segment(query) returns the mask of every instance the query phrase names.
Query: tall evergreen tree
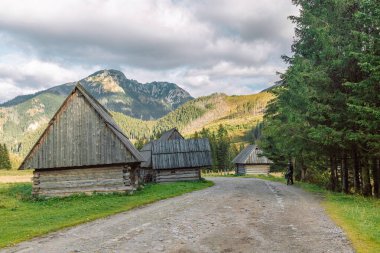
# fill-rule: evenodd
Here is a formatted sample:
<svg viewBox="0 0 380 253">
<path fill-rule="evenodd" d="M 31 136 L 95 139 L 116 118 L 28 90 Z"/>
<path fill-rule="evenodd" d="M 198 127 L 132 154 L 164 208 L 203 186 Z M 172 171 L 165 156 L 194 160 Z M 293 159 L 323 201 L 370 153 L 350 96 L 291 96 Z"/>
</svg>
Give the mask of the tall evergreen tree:
<svg viewBox="0 0 380 253">
<path fill-rule="evenodd" d="M 263 137 L 260 142 L 267 156 L 273 160 L 279 162 L 292 158 L 302 178 L 306 176 L 307 169 L 319 170 L 321 175 L 328 168 L 329 179 L 328 188 L 349 193 L 349 185 L 355 185 L 354 190 L 367 196 L 372 194 L 371 180 L 378 187 L 378 169 L 380 138 L 380 33 L 380 8 L 377 1 L 361 0 L 329 1 L 295 0 L 292 2 L 300 7 L 300 16 L 291 18 L 296 25 L 296 38 L 292 47 L 293 57 L 283 57 L 290 66 L 281 77 L 283 85 L 274 91 L 276 98 L 268 107 L 264 119 Z M 353 184 L 349 182 L 350 170 L 353 175 Z"/>
<path fill-rule="evenodd" d="M 3 144 L 0 143 L 0 169 L 5 169 L 5 150 L 2 148 L 4 147 Z"/>
<path fill-rule="evenodd" d="M 3 149 L 2 147 L 3 153 L 3 168 L 10 170 L 12 166 L 11 165 L 8 149 L 7 150 L 6 144 L 3 144 Z"/>
</svg>

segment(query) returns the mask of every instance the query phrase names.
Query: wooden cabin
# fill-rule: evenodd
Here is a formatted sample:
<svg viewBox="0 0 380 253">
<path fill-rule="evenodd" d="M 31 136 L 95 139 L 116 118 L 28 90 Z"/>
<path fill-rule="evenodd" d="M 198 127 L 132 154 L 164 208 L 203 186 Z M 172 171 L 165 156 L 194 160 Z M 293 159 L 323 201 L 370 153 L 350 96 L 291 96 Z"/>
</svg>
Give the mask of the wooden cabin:
<svg viewBox="0 0 380 253">
<path fill-rule="evenodd" d="M 145 182 L 153 181 L 158 182 L 184 181 L 189 180 L 198 180 L 201 178 L 200 171 L 202 168 L 206 168 L 212 165 L 210 145 L 208 139 L 184 139 L 175 128 L 163 134 L 164 138 L 152 141 L 144 146 L 141 150 L 141 153 L 145 160 L 141 165 L 140 173 L 142 171 L 141 179 Z M 170 138 L 171 135 L 174 138 Z"/>
<path fill-rule="evenodd" d="M 236 166 L 236 175 L 250 175 L 265 174 L 269 174 L 270 166 L 273 162 L 266 157 L 261 155 L 262 151 L 255 145 L 249 145 L 241 151 L 232 161 Z"/>
<path fill-rule="evenodd" d="M 109 112 L 78 83 L 71 93 L 65 100 L 51 120 L 43 133 L 24 160 L 19 169 L 34 169 L 33 176 L 33 195 L 62 196 L 78 193 L 109 192 L 122 192 L 134 190 L 138 184 L 138 167 L 144 159 L 140 153 L 132 144 L 115 122 Z"/>
</svg>

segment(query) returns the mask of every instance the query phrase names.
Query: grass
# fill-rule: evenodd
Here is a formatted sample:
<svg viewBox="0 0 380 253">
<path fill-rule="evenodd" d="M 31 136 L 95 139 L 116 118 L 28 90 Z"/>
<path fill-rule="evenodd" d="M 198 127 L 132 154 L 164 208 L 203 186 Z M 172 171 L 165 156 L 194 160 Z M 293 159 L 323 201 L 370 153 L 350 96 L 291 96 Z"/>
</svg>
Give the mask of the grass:
<svg viewBox="0 0 380 253">
<path fill-rule="evenodd" d="M 350 195 L 328 191 L 316 185 L 302 182 L 296 182 L 295 185 L 310 192 L 316 193 L 324 197 L 322 204 L 328 214 L 336 224 L 340 226 L 344 230 L 351 241 L 357 253 L 375 253 L 380 252 L 380 199 L 368 198 L 356 195 Z M 277 182 L 286 183 L 284 177 L 259 175 L 257 176 L 241 176 L 244 177 L 254 177 Z"/>
<path fill-rule="evenodd" d="M 357 196 L 334 193 L 326 193 L 326 199 L 323 204 L 327 212 L 336 223 L 343 228 L 352 242 L 354 247 L 358 253 L 364 252 L 369 253 L 380 252 L 380 200 L 376 200 L 371 198 L 365 198 L 361 196 Z"/>
<path fill-rule="evenodd" d="M 90 196 L 82 195 L 78 195 L 62 198 L 34 199 L 31 195 L 31 183 L 4 184 L 0 184 L 0 248 L 13 245 L 16 243 L 63 228 L 79 224 L 124 211 L 160 200 L 180 195 L 185 193 L 210 187 L 214 184 L 209 181 L 196 181 L 194 182 L 179 182 L 159 184 L 148 184 L 142 190 L 136 191 L 133 195 L 123 194 L 95 194 Z"/>
</svg>

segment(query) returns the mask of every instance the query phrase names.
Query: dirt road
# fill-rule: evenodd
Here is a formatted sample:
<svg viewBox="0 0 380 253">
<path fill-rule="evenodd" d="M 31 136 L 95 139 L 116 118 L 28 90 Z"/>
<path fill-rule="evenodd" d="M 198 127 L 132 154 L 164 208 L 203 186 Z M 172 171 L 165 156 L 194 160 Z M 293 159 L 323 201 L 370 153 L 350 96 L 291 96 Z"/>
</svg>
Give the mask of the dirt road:
<svg viewBox="0 0 380 253">
<path fill-rule="evenodd" d="M 25 182 L 29 182 L 33 181 L 31 179 L 32 176 L 29 176 L 28 175 L 24 176 L 0 176 L 0 183 L 16 183 Z"/>
<path fill-rule="evenodd" d="M 158 252 L 293 252 L 354 252 L 342 231 L 327 217 L 319 203 L 318 199 L 295 187 L 251 178 L 212 178 L 216 185 L 208 189 L 155 203 L 148 206 L 130 211 L 61 231 L 20 244 L 13 248 L 9 248 L 0 252 Z"/>
</svg>

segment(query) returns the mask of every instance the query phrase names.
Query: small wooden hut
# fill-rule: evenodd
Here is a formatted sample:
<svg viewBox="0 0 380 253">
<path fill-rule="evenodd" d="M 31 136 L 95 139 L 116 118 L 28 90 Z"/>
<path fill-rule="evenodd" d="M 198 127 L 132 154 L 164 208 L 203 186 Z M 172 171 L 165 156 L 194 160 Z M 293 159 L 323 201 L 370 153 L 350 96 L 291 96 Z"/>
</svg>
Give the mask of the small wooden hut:
<svg viewBox="0 0 380 253">
<path fill-rule="evenodd" d="M 174 181 L 197 180 L 201 179 L 200 169 L 209 167 L 212 165 L 210 145 L 208 139 L 184 139 L 177 129 L 172 129 L 162 135 L 160 139 L 152 141 L 144 146 L 141 150 L 141 153 L 145 160 L 141 165 L 140 172 L 144 173 L 141 177 L 144 182 L 154 181 L 155 182 L 169 182 Z"/>
<path fill-rule="evenodd" d="M 262 151 L 255 145 L 249 145 L 241 151 L 232 161 L 236 166 L 236 175 L 245 175 L 268 174 L 272 163 L 267 157 L 261 155 Z"/>
<path fill-rule="evenodd" d="M 154 181 L 154 176 L 155 174 L 152 168 L 151 157 L 152 159 L 152 141 L 143 146 L 143 147 L 140 151 L 140 152 L 144 158 L 145 162 L 142 162 L 141 167 L 139 171 L 140 180 L 143 182 L 150 182 Z M 162 134 L 158 140 L 159 141 L 165 141 L 179 139 L 184 139 L 184 138 L 179 132 L 177 128 L 173 128 L 163 133 Z"/>
<path fill-rule="evenodd" d="M 112 118 L 111 114 L 78 83 L 48 124 L 46 129 L 18 169 L 22 170 L 30 168 L 34 169 L 33 178 L 33 195 L 62 196 L 77 193 L 108 192 L 121 192 L 134 190 L 138 183 L 138 167 L 144 158 L 123 133 Z"/>
</svg>

